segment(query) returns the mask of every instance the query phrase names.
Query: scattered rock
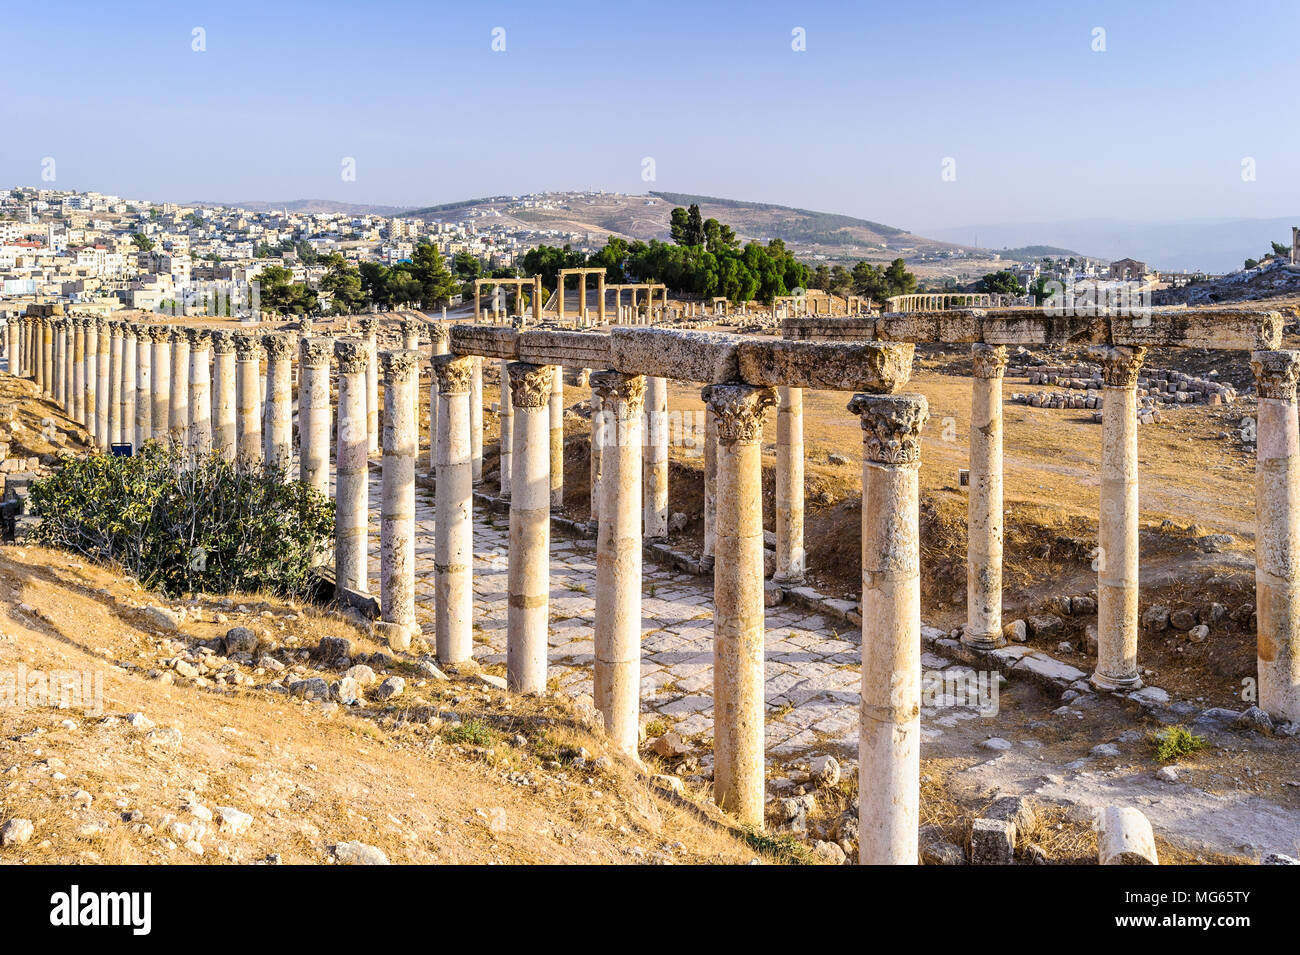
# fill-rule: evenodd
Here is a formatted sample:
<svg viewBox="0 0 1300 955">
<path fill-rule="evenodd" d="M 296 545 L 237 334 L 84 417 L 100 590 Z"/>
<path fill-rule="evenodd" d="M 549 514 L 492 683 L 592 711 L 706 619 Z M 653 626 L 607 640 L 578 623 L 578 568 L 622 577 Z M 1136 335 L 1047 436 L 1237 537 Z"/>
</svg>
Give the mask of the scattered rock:
<svg viewBox="0 0 1300 955">
<path fill-rule="evenodd" d="M 677 733 L 670 731 L 659 737 L 651 743 L 651 749 L 666 760 L 678 757 L 690 752 L 691 748 Z"/>
<path fill-rule="evenodd" d="M 11 818 L 0 827 L 0 847 L 7 847 L 13 845 L 21 845 L 27 843 L 34 833 L 34 825 L 30 820 L 23 818 Z"/>
<path fill-rule="evenodd" d="M 970 838 L 970 853 L 971 863 L 977 865 L 1006 865 L 1012 863 L 1015 843 L 1015 829 L 1011 823 L 1003 820 L 985 818 L 973 820 Z"/>
<path fill-rule="evenodd" d="M 253 821 L 252 815 L 230 807 L 215 806 L 215 812 L 219 822 L 220 831 L 238 836 L 247 830 Z"/>
<path fill-rule="evenodd" d="M 1185 632 L 1191 630 L 1197 623 L 1195 614 L 1191 610 L 1185 609 L 1181 609 L 1173 612 L 1169 615 L 1169 624 L 1173 629 Z"/>
<path fill-rule="evenodd" d="M 919 842 L 919 852 L 922 864 L 929 865 L 963 865 L 965 861 L 965 853 L 962 848 L 948 840 L 940 827 L 932 825 L 921 827 L 918 834 Z"/>
<path fill-rule="evenodd" d="M 820 787 L 833 787 L 839 783 L 841 776 L 841 769 L 839 763 L 832 755 L 822 755 L 812 759 L 809 764 L 809 772 L 816 785 Z"/>
<path fill-rule="evenodd" d="M 1178 782 L 1178 775 L 1176 769 L 1172 766 L 1163 766 L 1158 769 L 1155 774 L 1156 778 L 1163 782 L 1172 783 Z"/>
<path fill-rule="evenodd" d="M 352 841 L 338 844 L 334 848 L 335 857 L 339 863 L 346 865 L 389 865 L 389 861 L 383 851 L 375 847 L 356 841 Z"/>
<path fill-rule="evenodd" d="M 1020 643 L 1026 642 L 1028 635 L 1026 621 L 1018 619 L 1012 621 L 1004 626 L 1003 631 L 1005 637 L 1009 640 Z"/>
<path fill-rule="evenodd" d="M 1045 614 L 1028 617 L 1028 629 L 1033 636 L 1049 636 L 1059 631 L 1064 626 L 1061 618 L 1052 614 Z"/>
<path fill-rule="evenodd" d="M 358 686 L 362 687 L 366 687 L 374 684 L 378 678 L 374 670 L 370 666 L 363 664 L 359 664 L 351 667 L 342 674 L 343 678 L 349 678 L 355 681 Z"/>
<path fill-rule="evenodd" d="M 1004 751 L 1012 748 L 1011 742 L 1003 738 L 997 737 L 992 737 L 983 741 L 977 745 L 981 748 L 996 751 Z"/>
<path fill-rule="evenodd" d="M 239 652 L 252 653 L 256 651 L 258 643 L 257 635 L 250 629 L 243 627 L 235 627 L 227 631 L 223 640 L 224 652 L 228 655 Z"/>
<path fill-rule="evenodd" d="M 395 699 L 401 696 L 405 689 L 405 680 L 397 676 L 393 676 L 386 679 L 373 691 L 372 696 L 377 700 Z"/>
<path fill-rule="evenodd" d="M 837 843 L 825 841 L 819 841 L 814 845 L 813 854 L 821 862 L 834 865 L 842 865 L 846 860 L 846 854 Z"/>
<path fill-rule="evenodd" d="M 288 690 L 291 696 L 304 699 L 321 701 L 329 699 L 329 684 L 322 678 L 317 677 L 289 683 Z"/>
<path fill-rule="evenodd" d="M 1234 721 L 1234 726 L 1241 729 L 1253 730 L 1265 733 L 1273 733 L 1274 725 L 1272 718 L 1264 711 L 1257 706 L 1251 706 L 1240 714 Z"/>
<path fill-rule="evenodd" d="M 172 633 L 179 632 L 180 626 L 180 616 L 174 611 L 168 608 L 154 605 L 148 605 L 142 608 L 142 612 L 151 625 L 162 631 Z"/>
<path fill-rule="evenodd" d="M 1170 621 L 1170 612 L 1168 607 L 1161 605 L 1152 605 L 1142 614 L 1141 621 L 1142 627 L 1149 631 L 1158 631 L 1168 628 Z"/>
<path fill-rule="evenodd" d="M 179 729 L 169 727 L 165 727 L 149 731 L 145 740 L 152 745 L 164 748 L 178 748 L 182 742 L 182 735 Z"/>
<path fill-rule="evenodd" d="M 478 673 L 477 678 L 481 683 L 499 690 L 507 690 L 507 682 L 505 678 L 490 674 L 482 673 Z"/>
<path fill-rule="evenodd" d="M 1111 806 L 1100 810 L 1097 817 L 1099 863 L 1103 865 L 1158 865 L 1158 859 L 1151 826 L 1144 814 L 1135 808 Z"/>
</svg>

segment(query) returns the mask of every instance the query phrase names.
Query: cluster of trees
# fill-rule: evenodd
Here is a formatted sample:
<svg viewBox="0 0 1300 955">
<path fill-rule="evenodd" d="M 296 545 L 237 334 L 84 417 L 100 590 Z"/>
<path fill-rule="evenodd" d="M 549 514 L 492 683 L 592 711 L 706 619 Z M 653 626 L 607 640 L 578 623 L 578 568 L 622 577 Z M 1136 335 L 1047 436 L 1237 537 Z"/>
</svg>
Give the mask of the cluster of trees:
<svg viewBox="0 0 1300 955">
<path fill-rule="evenodd" d="M 411 261 L 398 263 L 390 267 L 378 262 L 365 262 L 358 267 L 348 263 L 340 253 L 332 253 L 323 260 L 328 270 L 320 283 L 320 289 L 329 295 L 331 309 L 336 315 L 368 310 L 387 310 L 415 306 L 425 309 L 433 309 L 447 304 L 460 288 L 437 248 L 427 243 L 417 246 Z"/>
<path fill-rule="evenodd" d="M 1272 257 L 1289 261 L 1292 246 L 1274 241 L 1271 244 L 1271 251 L 1265 254 L 1262 258 L 1265 259 Z M 1244 262 L 1244 269 L 1250 269 L 1257 267 L 1262 259 L 1247 258 Z"/>
<path fill-rule="evenodd" d="M 809 287 L 822 290 L 840 296 L 856 295 L 865 297 L 877 303 L 882 303 L 889 297 L 911 293 L 917 290 L 916 276 L 907 271 L 903 258 L 896 258 L 888 266 L 880 267 L 861 260 L 850 269 L 839 265 L 831 266 L 819 265 L 811 277 Z"/>
</svg>

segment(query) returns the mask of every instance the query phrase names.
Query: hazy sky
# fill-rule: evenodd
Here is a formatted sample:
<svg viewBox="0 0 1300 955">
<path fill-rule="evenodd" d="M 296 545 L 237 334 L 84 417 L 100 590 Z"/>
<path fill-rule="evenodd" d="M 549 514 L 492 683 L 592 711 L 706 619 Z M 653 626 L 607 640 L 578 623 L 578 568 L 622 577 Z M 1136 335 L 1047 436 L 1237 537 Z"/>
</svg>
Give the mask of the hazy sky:
<svg viewBox="0 0 1300 955">
<path fill-rule="evenodd" d="M 855 215 L 915 230 L 970 224 L 1110 216 L 1148 220 L 1222 216 L 1277 216 L 1300 212 L 1300 126 L 1295 105 L 1300 24 L 1296 4 L 970 2 L 526 3 L 463 2 L 161 3 L 48 1 L 5 6 L 5 61 L 0 71 L 0 184 L 40 184 L 43 158 L 54 157 L 57 187 L 181 201 L 321 198 L 412 207 L 492 194 L 588 187 L 639 193 L 652 188 L 779 203 Z M 344 157 L 355 158 L 356 181 L 340 178 Z M 792 50 L 794 28 L 804 29 L 806 51 Z M 491 49 L 496 27 L 505 29 L 505 51 Z M 642 180 L 644 158 L 654 159 L 655 181 Z M 203 28 L 206 51 L 194 52 L 194 28 Z M 1104 28 L 1105 52 L 1093 52 L 1097 27 Z M 1255 181 L 1242 181 L 1246 158 L 1253 159 Z M 948 157 L 956 180 L 941 177 Z"/>
</svg>

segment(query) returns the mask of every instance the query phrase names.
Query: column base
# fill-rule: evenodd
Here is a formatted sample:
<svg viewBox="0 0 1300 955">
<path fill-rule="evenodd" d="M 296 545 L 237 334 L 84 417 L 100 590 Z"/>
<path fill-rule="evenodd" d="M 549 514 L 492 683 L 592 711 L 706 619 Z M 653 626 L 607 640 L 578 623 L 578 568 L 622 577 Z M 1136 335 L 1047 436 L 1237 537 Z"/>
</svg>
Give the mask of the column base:
<svg viewBox="0 0 1300 955">
<path fill-rule="evenodd" d="M 1001 633 L 985 634 L 975 633 L 964 629 L 960 641 L 963 645 L 974 649 L 987 650 L 997 649 L 1006 646 L 1008 641 Z"/>
<path fill-rule="evenodd" d="M 1142 688 L 1143 684 L 1140 676 L 1136 675 L 1129 677 L 1113 677 L 1102 674 L 1098 671 L 1089 678 L 1089 682 L 1097 689 L 1115 691 L 1128 691 Z"/>
<path fill-rule="evenodd" d="M 790 586 L 798 586 L 803 585 L 806 581 L 806 575 L 802 573 L 782 575 L 778 573 L 774 573 L 771 578 L 774 583 Z"/>
</svg>

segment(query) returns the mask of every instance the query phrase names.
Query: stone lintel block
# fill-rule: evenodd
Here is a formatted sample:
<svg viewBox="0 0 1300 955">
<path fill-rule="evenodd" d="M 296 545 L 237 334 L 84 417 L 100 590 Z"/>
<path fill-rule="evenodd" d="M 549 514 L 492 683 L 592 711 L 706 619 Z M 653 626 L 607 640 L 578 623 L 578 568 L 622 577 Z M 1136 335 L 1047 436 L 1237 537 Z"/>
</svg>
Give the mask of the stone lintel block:
<svg viewBox="0 0 1300 955">
<path fill-rule="evenodd" d="M 792 340 L 748 340 L 741 345 L 739 355 L 740 377 L 750 385 L 794 387 L 855 392 L 890 393 L 900 390 L 910 378 L 914 347 L 911 343 L 790 341 Z"/>
<path fill-rule="evenodd" d="M 784 320 L 782 327 L 784 338 L 791 340 L 844 340 L 871 341 L 876 339 L 876 320 L 868 316 L 855 316 L 846 318 L 808 317 L 794 317 Z"/>
<path fill-rule="evenodd" d="M 478 324 L 456 324 L 450 328 L 450 352 L 459 355 L 475 355 L 494 359 L 517 360 L 517 338 L 519 333 L 512 327 Z"/>
<path fill-rule="evenodd" d="M 1162 346 L 1246 350 L 1266 350 L 1280 348 L 1284 321 L 1280 312 L 1271 310 L 1221 308 L 1217 309 L 1170 308 L 1166 309 L 1152 309 L 1148 315 L 1114 317 L 1110 319 L 1111 343 L 1117 345 Z"/>
<path fill-rule="evenodd" d="M 994 345 L 1076 345 L 1105 344 L 1107 336 L 1106 320 L 1093 317 L 1049 314 L 1039 309 L 1019 309 L 1014 311 L 1008 310 L 988 311 L 980 320 L 980 336 L 977 340 Z"/>
<path fill-rule="evenodd" d="M 559 365 L 574 368 L 604 369 L 611 367 L 610 336 L 606 333 L 553 330 L 520 331 L 517 341 L 518 361 L 542 365 Z"/>
<path fill-rule="evenodd" d="M 736 334 L 653 328 L 615 328 L 610 333 L 611 367 L 626 374 L 635 374 L 708 384 L 734 382 L 739 378 L 739 352 L 743 338 Z"/>
</svg>

